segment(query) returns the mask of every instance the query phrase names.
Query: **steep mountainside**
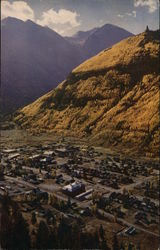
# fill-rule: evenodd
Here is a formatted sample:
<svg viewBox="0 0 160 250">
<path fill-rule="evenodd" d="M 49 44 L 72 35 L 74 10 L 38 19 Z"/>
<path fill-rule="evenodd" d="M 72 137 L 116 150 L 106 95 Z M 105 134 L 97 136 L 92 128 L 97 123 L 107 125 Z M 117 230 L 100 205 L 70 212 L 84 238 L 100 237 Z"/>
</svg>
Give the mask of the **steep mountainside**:
<svg viewBox="0 0 160 250">
<path fill-rule="evenodd" d="M 159 142 L 158 137 L 158 120 L 159 94 L 158 83 L 160 79 L 159 74 L 159 31 L 149 31 L 141 34 L 124 40 L 110 48 L 103 51 L 101 53 L 85 62 L 72 71 L 68 78 L 54 90 L 43 96 L 33 103 L 20 110 L 15 119 L 21 126 L 34 132 L 52 131 L 66 135 L 83 136 L 88 136 L 91 142 L 98 145 L 109 146 L 128 153 L 140 152 L 143 154 L 148 153 L 152 156 L 158 155 Z"/>
<path fill-rule="evenodd" d="M 58 34 L 48 28 L 39 26 L 31 21 L 24 22 L 15 18 L 9 17 L 1 21 L 1 70 L 2 74 L 1 79 L 1 111 L 10 111 L 27 104 L 31 102 L 52 89 L 61 81 L 64 80 L 72 69 L 84 60 L 82 53 Z"/>
</svg>

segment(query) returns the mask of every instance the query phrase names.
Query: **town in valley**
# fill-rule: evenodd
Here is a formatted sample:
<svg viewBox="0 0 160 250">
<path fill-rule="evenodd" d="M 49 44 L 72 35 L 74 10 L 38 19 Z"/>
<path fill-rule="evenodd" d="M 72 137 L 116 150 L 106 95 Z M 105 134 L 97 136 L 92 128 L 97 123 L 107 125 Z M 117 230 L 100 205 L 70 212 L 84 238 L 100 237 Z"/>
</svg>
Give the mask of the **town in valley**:
<svg viewBox="0 0 160 250">
<path fill-rule="evenodd" d="M 108 243 L 114 234 L 121 243 L 126 244 L 129 242 L 138 249 L 145 249 L 145 244 L 152 240 L 154 250 L 158 245 L 158 241 L 159 229 L 158 225 L 159 215 L 159 182 L 158 173 L 159 163 L 155 161 L 148 161 L 144 159 L 136 159 L 105 151 L 103 148 L 90 146 L 80 141 L 78 144 L 70 138 L 59 138 L 43 143 L 38 143 L 20 144 L 2 144 L 1 153 L 0 198 L 6 195 L 17 202 L 24 217 L 28 222 L 32 231 L 36 225 L 32 225 L 31 221 L 34 213 L 37 221 L 45 220 L 51 228 L 54 220 L 58 221 L 62 217 L 71 224 L 75 221 L 79 221 L 79 226 L 86 230 L 93 231 L 101 226 L 107 231 Z M 142 241 L 145 236 L 146 241 Z"/>
</svg>

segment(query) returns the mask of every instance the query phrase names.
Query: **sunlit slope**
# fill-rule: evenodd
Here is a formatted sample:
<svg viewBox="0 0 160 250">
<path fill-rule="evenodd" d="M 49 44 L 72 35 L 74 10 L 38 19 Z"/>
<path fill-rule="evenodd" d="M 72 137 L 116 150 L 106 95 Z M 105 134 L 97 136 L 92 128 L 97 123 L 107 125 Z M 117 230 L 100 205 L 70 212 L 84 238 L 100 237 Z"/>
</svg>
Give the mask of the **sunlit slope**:
<svg viewBox="0 0 160 250">
<path fill-rule="evenodd" d="M 42 131 L 57 132 L 65 135 L 84 136 L 88 136 L 93 144 L 108 146 L 130 152 L 140 151 L 154 156 L 158 154 L 158 120 L 159 92 L 158 86 L 159 78 L 159 31 L 149 31 L 122 41 L 111 48 L 104 51 L 82 64 L 73 71 L 64 82 L 59 85 L 57 89 L 40 98 L 35 102 L 27 106 L 18 112 L 16 120 L 21 126 L 34 132 Z"/>
<path fill-rule="evenodd" d="M 158 39 L 158 33 L 160 32 L 146 32 L 139 35 L 135 36 L 124 40 L 115 45 L 114 46 L 103 51 L 97 55 L 88 60 L 73 70 L 74 73 L 90 71 L 95 70 L 100 70 L 108 68 L 116 67 L 120 67 L 124 69 L 130 65 L 134 66 L 135 64 L 138 65 L 143 62 L 147 59 L 152 59 L 157 58 L 158 49 L 159 47 L 159 43 L 154 39 Z M 148 61 L 147 65 L 150 62 Z"/>
</svg>

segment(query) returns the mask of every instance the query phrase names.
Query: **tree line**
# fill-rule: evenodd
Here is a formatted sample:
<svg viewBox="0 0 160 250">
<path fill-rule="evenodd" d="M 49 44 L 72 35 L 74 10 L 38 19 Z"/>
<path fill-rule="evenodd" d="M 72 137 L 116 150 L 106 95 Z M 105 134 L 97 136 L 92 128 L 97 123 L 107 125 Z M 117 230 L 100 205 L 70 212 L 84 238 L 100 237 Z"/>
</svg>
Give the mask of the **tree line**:
<svg viewBox="0 0 160 250">
<path fill-rule="evenodd" d="M 75 250 L 90 249 L 109 250 L 130 250 L 135 249 L 130 243 L 127 247 L 123 244 L 119 245 L 116 234 L 114 236 L 112 242 L 112 249 L 110 247 L 106 239 L 106 235 L 104 229 L 102 225 L 94 232 L 90 232 L 84 231 L 79 222 L 77 221 L 70 223 L 63 217 L 61 217 L 57 224 L 56 218 L 51 225 L 44 220 L 41 220 L 38 224 L 37 220 L 36 215 L 33 211 L 31 218 L 31 224 L 36 227 L 32 230 L 29 229 L 29 225 L 24 218 L 17 203 L 10 198 L 7 195 L 0 199 L 1 206 L 0 215 L 1 213 L 0 223 L 0 245 L 2 249 L 15 250 L 40 249 L 68 249 Z"/>
</svg>

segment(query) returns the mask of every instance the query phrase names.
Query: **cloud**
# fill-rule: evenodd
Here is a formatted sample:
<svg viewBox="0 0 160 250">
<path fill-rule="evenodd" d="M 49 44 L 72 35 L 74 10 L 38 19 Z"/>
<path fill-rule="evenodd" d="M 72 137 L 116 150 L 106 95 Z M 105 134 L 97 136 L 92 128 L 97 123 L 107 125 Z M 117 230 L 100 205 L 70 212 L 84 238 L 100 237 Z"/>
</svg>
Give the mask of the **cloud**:
<svg viewBox="0 0 160 250">
<path fill-rule="evenodd" d="M 56 12 L 53 8 L 43 13 L 39 20 L 35 21 L 40 25 L 45 26 L 47 26 L 52 29 L 53 29 L 58 32 L 58 33 L 63 34 L 72 29 L 73 28 L 78 27 L 81 23 L 77 19 L 79 15 L 78 16 L 77 12 L 73 12 L 69 10 L 64 9 L 60 9 L 60 10 Z"/>
<path fill-rule="evenodd" d="M 151 13 L 155 12 L 158 8 L 158 0 L 134 0 L 134 6 L 137 7 L 148 7 L 148 11 Z"/>
<path fill-rule="evenodd" d="M 126 13 L 127 16 L 132 16 L 132 13 Z"/>
<path fill-rule="evenodd" d="M 137 14 L 135 10 L 133 10 L 133 11 L 128 13 L 128 12 L 122 15 L 123 14 L 121 14 L 116 15 L 120 18 L 123 18 L 127 16 L 136 18 L 136 14 Z"/>
<path fill-rule="evenodd" d="M 12 3 L 11 3 L 8 1 L 2 1 L 1 4 L 1 19 L 3 19 L 9 16 L 12 17 L 14 17 L 22 20 L 25 21 L 29 19 L 34 21 L 35 17 L 34 16 L 34 11 L 32 9 L 26 2 L 22 1 L 15 1 Z"/>
<path fill-rule="evenodd" d="M 127 16 L 131 16 L 136 18 L 136 11 L 133 11 L 129 13 L 126 13 Z"/>
<path fill-rule="evenodd" d="M 102 23 L 105 21 L 102 19 L 100 19 L 99 22 Z"/>
<path fill-rule="evenodd" d="M 3 19 L 9 16 L 17 18 L 21 20 L 25 21 L 29 19 L 42 26 L 46 26 L 54 30 L 58 33 L 65 35 L 71 32 L 72 34 L 72 29 L 76 28 L 77 27 L 81 24 L 79 20 L 78 21 L 79 14 L 78 16 L 77 12 L 73 12 L 69 10 L 63 9 L 58 10 L 60 11 L 55 11 L 54 9 L 50 9 L 45 12 L 43 12 L 41 16 L 36 21 L 33 9 L 24 1 L 14 1 L 11 3 L 8 1 L 2 0 L 1 5 L 1 19 Z"/>
<path fill-rule="evenodd" d="M 117 15 L 119 18 L 123 18 L 125 16 L 120 14 L 119 14 Z"/>
<path fill-rule="evenodd" d="M 137 18 L 136 17 L 137 14 L 136 11 L 132 11 L 133 17 Z"/>
</svg>

